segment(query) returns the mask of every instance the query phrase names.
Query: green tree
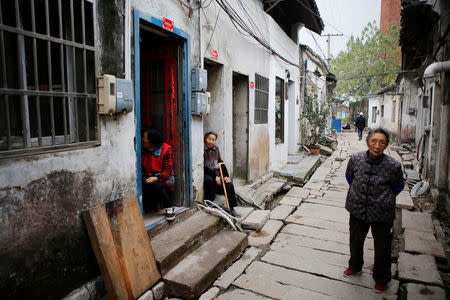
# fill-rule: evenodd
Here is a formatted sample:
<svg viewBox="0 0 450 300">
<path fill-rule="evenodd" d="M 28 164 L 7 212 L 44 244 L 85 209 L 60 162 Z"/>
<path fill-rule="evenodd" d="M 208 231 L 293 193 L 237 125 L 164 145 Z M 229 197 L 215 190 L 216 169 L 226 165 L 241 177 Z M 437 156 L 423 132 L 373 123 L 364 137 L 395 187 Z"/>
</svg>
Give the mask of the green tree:
<svg viewBox="0 0 450 300">
<path fill-rule="evenodd" d="M 300 117 L 308 121 L 309 125 L 309 129 L 307 134 L 304 138 L 306 146 L 318 146 L 319 143 L 326 144 L 326 139 L 324 138 L 325 130 L 327 126 L 327 119 L 330 112 L 330 107 L 328 103 L 320 103 L 317 93 L 317 89 L 314 86 L 307 90 L 307 96 L 305 100 L 305 109 Z"/>
<path fill-rule="evenodd" d="M 398 46 L 399 32 L 399 26 L 395 25 L 384 32 L 380 31 L 375 22 L 369 22 L 363 30 L 360 37 L 351 37 L 347 44 L 347 49 L 341 52 L 331 63 L 332 69 L 338 80 L 335 92 L 345 99 L 351 99 L 360 100 L 370 92 L 392 84 L 401 68 L 401 60 L 400 47 Z"/>
</svg>

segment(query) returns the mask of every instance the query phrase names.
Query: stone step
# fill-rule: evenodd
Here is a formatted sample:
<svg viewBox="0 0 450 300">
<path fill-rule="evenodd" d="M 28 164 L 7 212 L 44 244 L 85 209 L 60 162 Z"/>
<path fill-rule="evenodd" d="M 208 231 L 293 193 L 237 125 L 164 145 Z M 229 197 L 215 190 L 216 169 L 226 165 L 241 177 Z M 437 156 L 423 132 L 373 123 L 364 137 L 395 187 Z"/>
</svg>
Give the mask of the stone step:
<svg viewBox="0 0 450 300">
<path fill-rule="evenodd" d="M 263 208 L 265 207 L 266 202 L 271 201 L 275 195 L 279 193 L 288 180 L 285 179 L 272 177 L 264 183 L 256 188 L 251 188 L 250 185 L 241 186 L 235 185 L 235 191 L 237 195 L 246 201 L 250 203 L 254 202 Z"/>
<path fill-rule="evenodd" d="M 305 156 L 296 164 L 288 164 L 275 175 L 281 176 L 298 183 L 302 184 L 306 182 L 313 172 L 318 166 L 320 163 L 320 156 Z"/>
<path fill-rule="evenodd" d="M 220 230 L 224 226 L 220 218 L 208 214 L 200 211 L 198 211 L 182 222 L 178 223 L 162 232 L 151 239 L 151 242 L 157 265 L 162 275 L 166 274 L 169 270 Z"/>
<path fill-rule="evenodd" d="M 225 267 L 235 260 L 246 247 L 248 243 L 246 234 L 241 232 L 222 230 L 179 263 L 166 274 L 163 277 L 169 296 L 191 299 L 195 298 L 201 295 L 220 274 L 224 271 Z"/>
</svg>

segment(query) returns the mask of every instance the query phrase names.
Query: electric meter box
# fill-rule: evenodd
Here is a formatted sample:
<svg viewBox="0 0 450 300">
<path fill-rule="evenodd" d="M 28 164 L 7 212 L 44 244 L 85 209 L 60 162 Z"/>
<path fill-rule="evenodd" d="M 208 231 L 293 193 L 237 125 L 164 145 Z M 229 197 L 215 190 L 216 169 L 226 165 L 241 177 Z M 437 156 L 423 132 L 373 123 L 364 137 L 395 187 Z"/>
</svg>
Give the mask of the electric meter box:
<svg viewBox="0 0 450 300">
<path fill-rule="evenodd" d="M 207 71 L 203 69 L 197 68 L 193 68 L 191 74 L 191 90 L 194 91 L 201 92 L 205 92 L 207 89 Z"/>
<path fill-rule="evenodd" d="M 192 92 L 191 103 L 191 110 L 192 114 L 201 116 L 210 114 L 209 113 L 210 107 L 210 93 L 206 92 L 207 93 L 197 92 Z"/>
<path fill-rule="evenodd" d="M 132 111 L 133 103 L 133 89 L 131 80 L 121 79 L 116 79 L 115 76 L 106 74 L 97 78 L 97 82 L 98 94 L 98 114 L 109 114 L 109 115 L 121 113 L 126 113 Z"/>
<path fill-rule="evenodd" d="M 132 111 L 133 107 L 133 85 L 131 80 L 123 79 L 116 79 L 116 107 L 115 111 L 117 114 L 122 113 L 127 113 Z"/>
</svg>

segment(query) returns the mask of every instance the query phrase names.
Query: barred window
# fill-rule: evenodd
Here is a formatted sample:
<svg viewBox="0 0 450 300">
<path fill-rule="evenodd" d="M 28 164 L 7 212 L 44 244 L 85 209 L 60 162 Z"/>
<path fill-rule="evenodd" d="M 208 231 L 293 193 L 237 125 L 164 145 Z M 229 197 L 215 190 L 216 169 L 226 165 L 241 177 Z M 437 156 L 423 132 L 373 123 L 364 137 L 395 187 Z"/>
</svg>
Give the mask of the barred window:
<svg viewBox="0 0 450 300">
<path fill-rule="evenodd" d="M 255 124 L 268 124 L 268 106 L 269 84 L 269 79 L 266 78 L 255 73 Z"/>
<path fill-rule="evenodd" d="M 92 0 L 12 0 L 0 2 L 0 158 L 42 152 L 99 145 L 99 130 L 96 93 L 96 55 L 94 41 L 94 4 Z"/>
</svg>

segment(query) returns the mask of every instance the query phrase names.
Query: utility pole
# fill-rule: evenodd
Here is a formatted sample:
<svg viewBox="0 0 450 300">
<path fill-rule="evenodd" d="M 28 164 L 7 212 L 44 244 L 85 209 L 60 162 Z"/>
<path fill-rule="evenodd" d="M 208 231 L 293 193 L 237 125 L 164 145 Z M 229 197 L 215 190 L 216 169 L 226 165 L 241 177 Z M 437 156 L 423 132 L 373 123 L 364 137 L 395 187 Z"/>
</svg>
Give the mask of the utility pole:
<svg viewBox="0 0 450 300">
<path fill-rule="evenodd" d="M 328 54 L 327 61 L 328 67 L 330 67 L 331 60 L 330 47 L 331 43 L 330 43 L 332 35 L 333 36 L 343 36 L 342 32 L 341 34 L 326 34 L 320 35 L 327 37 L 327 52 L 328 50 L 327 56 Z"/>
</svg>

